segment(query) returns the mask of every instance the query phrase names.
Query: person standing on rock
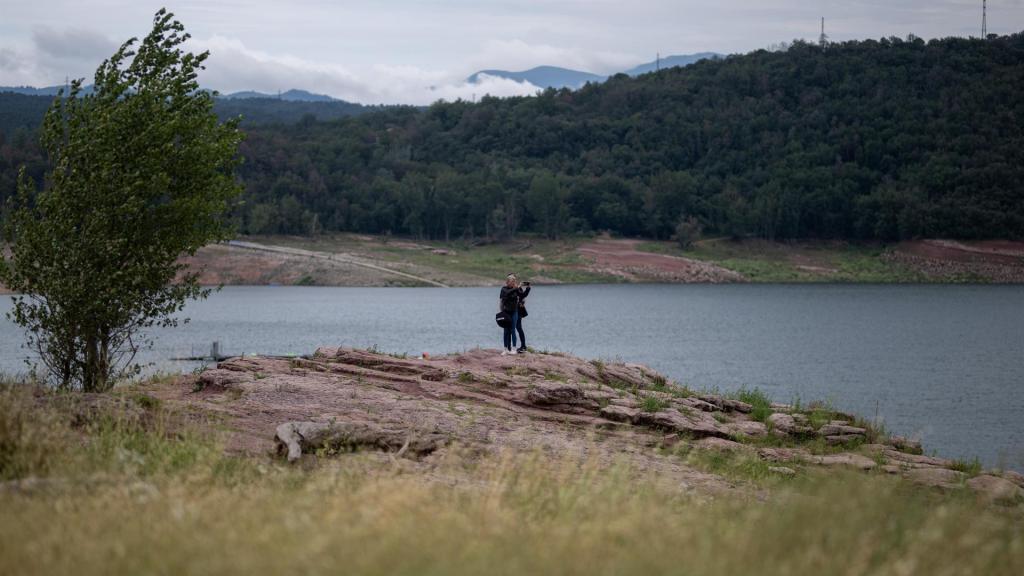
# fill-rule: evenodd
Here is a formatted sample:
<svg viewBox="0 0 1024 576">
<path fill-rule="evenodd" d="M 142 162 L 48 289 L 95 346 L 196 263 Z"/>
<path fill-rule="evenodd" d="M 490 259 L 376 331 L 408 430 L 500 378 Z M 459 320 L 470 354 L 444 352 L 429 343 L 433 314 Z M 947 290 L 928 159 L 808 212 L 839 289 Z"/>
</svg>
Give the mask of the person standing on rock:
<svg viewBox="0 0 1024 576">
<path fill-rule="evenodd" d="M 517 312 L 514 316 L 513 320 L 513 324 L 515 328 L 511 338 L 513 346 L 516 346 L 516 332 L 518 333 L 519 339 L 519 346 L 516 351 L 518 353 L 524 353 L 527 351 L 526 340 L 522 325 L 522 320 L 526 317 L 528 313 L 525 306 L 525 301 L 530 292 L 531 288 L 530 282 L 523 282 L 519 287 L 519 300 Z"/>
<path fill-rule="evenodd" d="M 506 278 L 505 285 L 500 289 L 499 304 L 501 310 L 512 320 L 504 326 L 503 343 L 504 350 L 501 355 L 516 354 L 521 351 L 514 348 L 517 329 L 522 338 L 523 334 L 521 326 L 520 307 L 521 301 L 525 297 L 523 289 L 519 286 L 515 275 L 510 273 Z M 530 288 L 526 287 L 525 293 L 528 294 Z"/>
</svg>

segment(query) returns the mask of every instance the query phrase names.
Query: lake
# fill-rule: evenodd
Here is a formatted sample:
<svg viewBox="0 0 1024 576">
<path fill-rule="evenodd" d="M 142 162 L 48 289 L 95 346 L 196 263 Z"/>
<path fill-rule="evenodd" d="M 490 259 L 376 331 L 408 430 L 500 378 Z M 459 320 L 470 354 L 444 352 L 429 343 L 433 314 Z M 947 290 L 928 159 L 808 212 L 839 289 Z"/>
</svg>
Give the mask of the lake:
<svg viewBox="0 0 1024 576">
<path fill-rule="evenodd" d="M 557 350 L 589 358 L 619 359 L 648 365 L 693 388 L 727 391 L 756 387 L 781 402 L 821 400 L 883 423 L 887 430 L 923 439 L 926 451 L 953 458 L 979 457 L 985 465 L 1024 469 L 1024 286 L 848 285 L 577 285 L 535 287 L 528 301 L 530 316 L 523 322 L 531 348 Z M 169 358 L 206 352 L 215 339 L 228 353 L 308 354 L 320 345 L 374 346 L 382 351 L 437 354 L 479 347 L 500 348 L 501 332 L 493 323 L 498 288 L 450 288 L 227 287 L 207 300 L 190 304 L 186 311 L 192 322 L 176 329 L 154 331 L 155 348 L 142 357 L 160 370 L 192 370 L 195 363 L 170 362 Z M 4 318 L 0 322 L 0 371 L 25 371 L 22 331 Z M 0 313 L 10 309 L 10 298 L 1 297 Z"/>
</svg>

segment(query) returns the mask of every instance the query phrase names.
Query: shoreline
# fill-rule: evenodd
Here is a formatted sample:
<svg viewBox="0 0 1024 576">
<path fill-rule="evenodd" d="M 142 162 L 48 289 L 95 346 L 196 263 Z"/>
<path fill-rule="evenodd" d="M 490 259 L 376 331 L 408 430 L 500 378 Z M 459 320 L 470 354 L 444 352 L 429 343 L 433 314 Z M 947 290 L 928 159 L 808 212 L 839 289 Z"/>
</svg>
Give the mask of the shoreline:
<svg viewBox="0 0 1024 576">
<path fill-rule="evenodd" d="M 194 270 L 201 270 L 201 283 L 215 285 L 426 286 L 498 286 L 510 269 L 540 285 L 626 283 L 713 284 L 728 283 L 799 284 L 1024 284 L 1024 242 L 956 242 L 945 240 L 922 240 L 891 245 L 860 245 L 837 242 L 778 243 L 713 239 L 700 242 L 691 250 L 683 251 L 671 242 L 603 237 L 550 240 L 528 237 L 496 244 L 445 243 L 351 234 L 320 237 L 270 237 L 248 238 L 203 248 L 196 256 L 183 260 Z"/>
<path fill-rule="evenodd" d="M 672 242 L 597 236 L 551 240 L 528 236 L 499 243 L 442 242 L 357 234 L 341 233 L 314 237 L 277 236 L 247 237 L 204 247 L 193 256 L 181 258 L 188 271 L 198 271 L 203 286 L 249 286 L 292 285 L 372 287 L 415 286 L 498 286 L 512 269 L 539 285 L 576 284 L 711 284 L 734 283 L 777 284 L 881 284 L 894 285 L 939 284 L 1024 284 L 1024 241 L 985 241 L 917 240 L 888 245 L 828 241 L 783 243 L 752 240 L 706 239 L 685 251 Z M 13 293 L 0 284 L 0 296 Z"/>
</svg>

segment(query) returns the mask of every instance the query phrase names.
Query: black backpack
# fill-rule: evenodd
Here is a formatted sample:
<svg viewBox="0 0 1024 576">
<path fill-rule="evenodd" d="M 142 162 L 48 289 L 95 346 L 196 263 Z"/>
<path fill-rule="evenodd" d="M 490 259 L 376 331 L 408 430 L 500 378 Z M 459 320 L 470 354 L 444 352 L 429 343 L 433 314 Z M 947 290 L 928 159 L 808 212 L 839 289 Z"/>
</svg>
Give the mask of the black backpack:
<svg viewBox="0 0 1024 576">
<path fill-rule="evenodd" d="M 511 325 L 511 316 L 507 313 L 503 311 L 499 311 L 495 316 L 495 320 L 498 326 L 502 328 L 506 328 Z"/>
</svg>

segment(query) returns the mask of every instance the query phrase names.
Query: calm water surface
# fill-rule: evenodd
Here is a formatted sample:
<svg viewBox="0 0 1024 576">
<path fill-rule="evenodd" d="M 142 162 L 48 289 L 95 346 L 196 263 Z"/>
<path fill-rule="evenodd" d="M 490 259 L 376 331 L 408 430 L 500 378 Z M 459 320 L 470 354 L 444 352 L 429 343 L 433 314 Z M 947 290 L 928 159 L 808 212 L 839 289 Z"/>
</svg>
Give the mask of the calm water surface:
<svg viewBox="0 0 1024 576">
<path fill-rule="evenodd" d="M 523 321 L 531 347 L 559 350 L 590 358 L 617 359 L 647 364 L 692 387 L 727 391 L 758 387 L 778 401 L 825 399 L 844 409 L 881 420 L 889 430 L 922 438 L 927 449 L 954 458 L 980 457 L 985 464 L 1024 469 L 1024 286 L 673 285 L 537 286 L 529 298 L 530 317 Z M 437 353 L 500 346 L 501 332 L 493 323 L 498 288 L 394 288 L 228 287 L 205 301 L 191 304 L 186 311 L 192 322 L 178 329 L 154 332 L 155 348 L 143 358 L 164 370 L 188 370 L 195 365 L 171 362 L 167 359 L 206 350 L 215 339 L 230 353 L 305 354 L 322 345 L 373 346 L 388 352 Z M 0 320 L 0 371 L 24 371 L 21 330 L 5 319 Z M 0 298 L 0 312 L 10 309 L 10 298 Z"/>
</svg>

